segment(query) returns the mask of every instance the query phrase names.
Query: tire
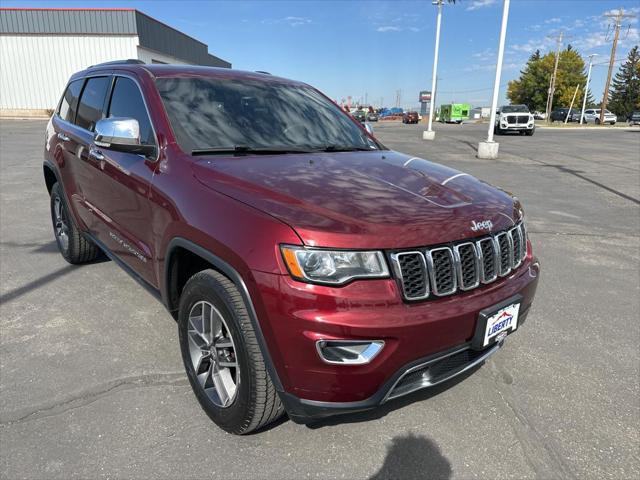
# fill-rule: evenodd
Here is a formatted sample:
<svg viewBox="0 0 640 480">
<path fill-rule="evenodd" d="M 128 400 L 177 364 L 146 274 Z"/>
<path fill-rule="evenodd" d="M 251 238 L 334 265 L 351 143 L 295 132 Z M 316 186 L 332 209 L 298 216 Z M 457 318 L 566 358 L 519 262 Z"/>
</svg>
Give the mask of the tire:
<svg viewBox="0 0 640 480">
<path fill-rule="evenodd" d="M 494 128 L 494 134 L 497 135 L 501 135 L 503 134 L 503 130 L 500 127 L 496 126 Z"/>
<path fill-rule="evenodd" d="M 530 130 L 526 130 L 525 133 L 528 136 L 533 136 L 535 131 L 535 126 L 534 128 Z"/>
<path fill-rule="evenodd" d="M 66 261 L 71 264 L 80 264 L 89 262 L 96 259 L 101 253 L 98 247 L 82 235 L 70 214 L 59 183 L 55 183 L 51 189 L 50 204 L 51 215 L 55 239 L 61 254 Z"/>
<path fill-rule="evenodd" d="M 600 124 L 600 119 L 598 118 L 596 118 L 594 122 L 597 126 L 598 125 Z"/>
<path fill-rule="evenodd" d="M 274 421 L 285 412 L 266 368 L 247 309 L 237 288 L 228 278 L 214 270 L 204 270 L 191 277 L 186 284 L 180 299 L 179 314 L 179 340 L 184 364 L 189 381 L 201 406 L 214 423 L 227 432 L 240 435 L 252 432 Z M 210 331 L 218 333 L 211 335 L 206 333 L 198 334 L 198 313 L 212 319 Z M 216 353 L 216 361 L 212 361 L 213 356 L 197 358 L 200 352 L 208 350 Z"/>
</svg>

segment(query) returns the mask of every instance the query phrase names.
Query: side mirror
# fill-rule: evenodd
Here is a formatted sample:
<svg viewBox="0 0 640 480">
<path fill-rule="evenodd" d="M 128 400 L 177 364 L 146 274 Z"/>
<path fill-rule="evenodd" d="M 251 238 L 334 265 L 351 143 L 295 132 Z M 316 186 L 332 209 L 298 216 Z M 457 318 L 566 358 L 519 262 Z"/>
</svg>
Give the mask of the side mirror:
<svg viewBox="0 0 640 480">
<path fill-rule="evenodd" d="M 370 123 L 366 122 L 365 122 L 364 126 L 366 130 L 369 134 L 369 135 L 373 136 L 374 135 L 373 128 Z"/>
<path fill-rule="evenodd" d="M 97 122 L 95 127 L 94 140 L 95 145 L 101 147 L 117 151 L 147 155 L 153 155 L 157 148 L 153 145 L 142 145 L 140 141 L 140 130 L 138 120 L 131 118 L 110 117 L 102 119 Z"/>
</svg>

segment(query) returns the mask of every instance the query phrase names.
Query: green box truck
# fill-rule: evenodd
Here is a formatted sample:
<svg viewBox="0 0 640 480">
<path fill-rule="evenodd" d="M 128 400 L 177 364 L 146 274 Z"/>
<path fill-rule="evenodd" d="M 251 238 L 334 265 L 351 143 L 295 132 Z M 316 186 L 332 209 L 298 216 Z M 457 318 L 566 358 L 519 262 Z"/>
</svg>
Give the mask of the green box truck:
<svg viewBox="0 0 640 480">
<path fill-rule="evenodd" d="M 460 123 L 464 120 L 468 119 L 471 108 L 470 104 L 458 103 L 448 104 L 441 105 L 440 112 L 440 121 L 446 123 Z"/>
</svg>

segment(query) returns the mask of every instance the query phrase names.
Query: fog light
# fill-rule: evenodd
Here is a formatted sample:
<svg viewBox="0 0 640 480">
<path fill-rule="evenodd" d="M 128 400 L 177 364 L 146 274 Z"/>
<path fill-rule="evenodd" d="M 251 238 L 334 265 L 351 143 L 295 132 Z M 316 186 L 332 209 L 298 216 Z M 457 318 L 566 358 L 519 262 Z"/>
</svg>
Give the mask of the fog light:
<svg viewBox="0 0 640 480">
<path fill-rule="evenodd" d="M 373 360 L 384 346 L 384 341 L 380 340 L 367 340 L 363 341 L 341 340 L 318 340 L 316 344 L 317 351 L 322 360 L 331 364 L 359 365 L 366 364 Z"/>
</svg>

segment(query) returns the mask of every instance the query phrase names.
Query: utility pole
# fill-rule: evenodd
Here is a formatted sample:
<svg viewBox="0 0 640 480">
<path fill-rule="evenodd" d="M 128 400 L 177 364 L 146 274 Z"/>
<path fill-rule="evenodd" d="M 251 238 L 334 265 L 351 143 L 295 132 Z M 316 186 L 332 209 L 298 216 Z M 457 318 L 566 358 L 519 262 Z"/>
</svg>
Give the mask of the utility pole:
<svg viewBox="0 0 640 480">
<path fill-rule="evenodd" d="M 605 17 L 614 18 L 614 35 L 607 78 L 600 110 L 600 116 L 599 120 L 601 125 L 604 121 L 605 109 L 606 109 L 612 73 L 615 61 L 615 57 L 622 21 L 626 18 L 631 18 L 635 16 L 631 14 L 625 14 L 621 7 L 616 14 L 610 13 L 604 15 Z"/>
<path fill-rule="evenodd" d="M 433 0 L 432 4 L 438 7 L 436 26 L 436 35 L 433 66 L 432 79 L 431 99 L 429 112 L 428 125 L 427 130 L 423 132 L 423 140 L 434 140 L 435 136 L 435 133 L 432 129 L 435 102 L 434 101 L 436 90 L 437 73 L 439 50 L 440 35 L 442 15 L 443 0 Z"/>
<path fill-rule="evenodd" d="M 498 154 L 499 144 L 493 141 L 493 137 L 495 125 L 497 104 L 498 100 L 501 74 L 503 61 L 506 34 L 509 12 L 510 0 L 504 0 L 499 44 L 492 100 L 492 104 L 489 124 L 487 141 L 479 143 L 477 154 L 478 158 L 493 159 L 497 158 Z"/>
<path fill-rule="evenodd" d="M 559 61 L 560 51 L 564 34 L 563 30 L 559 34 L 557 41 L 557 47 L 555 59 L 554 69 L 551 78 L 546 107 L 546 121 L 550 123 L 550 114 L 552 110 L 553 102 L 553 98 L 555 91 L 555 85 L 558 65 Z"/>
<path fill-rule="evenodd" d="M 586 103 L 589 90 L 590 78 L 592 69 L 593 61 L 593 57 L 598 55 L 596 54 L 589 54 L 589 62 L 588 73 L 585 87 L 584 94 L 582 109 L 580 117 L 580 125 L 582 125 L 584 120 L 584 112 L 586 107 Z"/>
<path fill-rule="evenodd" d="M 574 94 L 571 101 L 569 109 L 567 112 L 567 114 L 564 123 L 566 125 L 571 114 L 572 108 L 580 86 L 581 85 L 577 84 L 575 89 Z"/>
</svg>

